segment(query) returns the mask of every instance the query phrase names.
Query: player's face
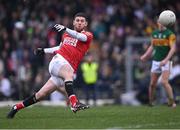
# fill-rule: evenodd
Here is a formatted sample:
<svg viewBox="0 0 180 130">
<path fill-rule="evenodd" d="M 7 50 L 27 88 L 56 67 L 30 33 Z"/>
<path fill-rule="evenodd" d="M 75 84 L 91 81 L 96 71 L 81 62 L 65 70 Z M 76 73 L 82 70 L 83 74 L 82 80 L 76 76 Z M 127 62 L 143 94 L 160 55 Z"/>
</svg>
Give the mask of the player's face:
<svg viewBox="0 0 180 130">
<path fill-rule="evenodd" d="M 83 17 L 79 16 L 75 18 L 73 22 L 74 28 L 76 31 L 81 32 L 83 30 L 85 30 L 83 29 L 87 26 L 87 22 L 86 19 Z"/>
</svg>

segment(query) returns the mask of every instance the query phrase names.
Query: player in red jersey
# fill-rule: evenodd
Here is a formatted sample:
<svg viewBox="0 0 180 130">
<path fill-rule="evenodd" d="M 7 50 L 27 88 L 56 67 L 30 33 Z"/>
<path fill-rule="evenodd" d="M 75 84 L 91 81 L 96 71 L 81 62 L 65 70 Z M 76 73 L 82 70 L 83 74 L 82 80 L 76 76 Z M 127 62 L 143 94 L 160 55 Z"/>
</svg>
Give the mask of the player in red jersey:
<svg viewBox="0 0 180 130">
<path fill-rule="evenodd" d="M 89 106 L 81 103 L 78 100 L 73 90 L 73 76 L 76 71 L 81 60 L 87 51 L 93 38 L 93 36 L 91 32 L 84 31 L 88 24 L 86 16 L 84 13 L 77 13 L 74 18 L 73 22 L 74 30 L 72 30 L 59 24 L 56 24 L 53 28 L 55 31 L 60 32 L 65 31 L 65 32 L 62 37 L 62 41 L 61 41 L 60 45 L 52 48 L 38 48 L 35 52 L 36 55 L 40 55 L 46 53 L 54 53 L 55 55 L 52 59 L 49 65 L 49 72 L 51 76 L 50 78 L 40 90 L 36 93 L 26 99 L 22 102 L 18 103 L 14 105 L 9 113 L 8 112 L 7 118 L 13 118 L 18 111 L 24 108 L 36 103 L 48 95 L 56 90 L 60 90 L 63 91 L 63 87 L 64 87 L 69 98 L 69 100 L 71 104 L 71 109 L 74 113 L 75 112 L 89 108 Z"/>
</svg>

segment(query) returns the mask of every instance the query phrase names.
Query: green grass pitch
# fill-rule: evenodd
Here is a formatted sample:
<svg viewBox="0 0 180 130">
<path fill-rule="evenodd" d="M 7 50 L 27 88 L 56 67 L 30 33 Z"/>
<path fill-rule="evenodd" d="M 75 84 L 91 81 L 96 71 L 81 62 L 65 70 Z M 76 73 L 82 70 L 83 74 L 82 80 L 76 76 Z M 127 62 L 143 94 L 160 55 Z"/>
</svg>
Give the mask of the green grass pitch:
<svg viewBox="0 0 180 130">
<path fill-rule="evenodd" d="M 114 106 L 92 107 L 87 110 L 78 112 L 77 114 L 72 113 L 68 107 L 48 107 L 36 106 L 29 108 L 23 110 L 17 113 L 16 117 L 13 119 L 6 119 L 6 115 L 10 108 L 0 108 L 0 129 L 24 129 L 28 128 L 37 129 L 94 129 L 107 129 L 116 128 L 120 129 L 125 128 L 131 128 L 154 129 L 152 128 L 161 129 L 171 129 L 176 128 L 176 129 L 180 128 L 180 105 L 175 109 L 170 108 L 166 106 L 157 106 L 153 107 L 143 106 L 134 107 L 130 106 L 122 106 Z"/>
</svg>

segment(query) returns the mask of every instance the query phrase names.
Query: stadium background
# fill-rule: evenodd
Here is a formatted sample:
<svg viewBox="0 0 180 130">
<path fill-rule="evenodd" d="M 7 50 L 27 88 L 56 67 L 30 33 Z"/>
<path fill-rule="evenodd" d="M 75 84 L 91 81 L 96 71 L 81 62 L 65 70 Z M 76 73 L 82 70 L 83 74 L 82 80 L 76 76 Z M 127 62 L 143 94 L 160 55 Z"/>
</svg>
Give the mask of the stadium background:
<svg viewBox="0 0 180 130">
<path fill-rule="evenodd" d="M 72 28 L 72 23 L 73 15 L 79 12 L 86 12 L 89 22 L 89 30 L 94 33 L 94 39 L 90 51 L 99 65 L 97 86 L 97 99 L 112 99 L 114 103 L 122 104 L 121 96 L 126 92 L 125 59 L 127 50 L 126 45 L 126 41 L 128 36 L 137 37 L 149 37 L 152 31 L 156 26 L 156 22 L 157 17 L 162 10 L 167 9 L 173 10 L 176 14 L 177 20 L 176 24 L 173 30 L 177 35 L 177 50 L 176 54 L 173 58 L 174 64 L 177 68 L 180 66 L 180 36 L 179 38 L 180 30 L 178 27 L 180 20 L 180 1 L 176 0 L 159 0 L 155 1 L 147 0 L 140 0 L 136 1 L 130 0 L 91 0 L 87 1 L 79 0 L 74 1 L 68 0 L 55 0 L 51 1 L 39 0 L 12 0 L 14 1 L 1 0 L 0 3 L 0 76 L 1 83 L 0 88 L 0 101 L 15 100 L 21 100 L 30 95 L 41 88 L 41 87 L 49 77 L 48 68 L 48 64 L 52 56 L 46 55 L 38 57 L 33 54 L 33 50 L 38 47 L 51 47 L 57 45 L 59 40 L 56 33 L 53 33 L 49 28 L 55 23 L 60 23 L 68 27 Z M 141 46 L 133 46 L 132 58 L 137 64 L 133 65 L 133 78 L 134 82 L 133 87 L 133 92 L 136 92 L 136 98 L 142 103 L 147 103 L 147 89 L 149 81 L 149 77 L 150 61 L 146 65 L 139 62 L 139 57 L 145 50 L 148 44 L 147 42 Z M 77 79 L 75 81 L 76 91 L 81 99 L 85 98 L 81 72 L 79 68 Z M 171 82 L 174 88 L 179 82 L 179 71 L 175 70 L 177 73 L 176 77 L 172 77 Z M 131 92 L 129 96 L 133 96 Z M 50 96 L 46 99 L 49 100 Z"/>
</svg>

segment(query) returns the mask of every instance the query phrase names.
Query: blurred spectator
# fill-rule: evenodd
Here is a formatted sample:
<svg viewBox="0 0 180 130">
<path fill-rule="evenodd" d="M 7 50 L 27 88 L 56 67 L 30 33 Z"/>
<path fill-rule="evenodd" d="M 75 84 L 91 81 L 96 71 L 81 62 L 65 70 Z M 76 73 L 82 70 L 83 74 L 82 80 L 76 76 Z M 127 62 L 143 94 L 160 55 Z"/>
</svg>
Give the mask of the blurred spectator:
<svg viewBox="0 0 180 130">
<path fill-rule="evenodd" d="M 113 83 L 112 70 L 109 63 L 108 62 L 104 62 L 101 66 L 100 70 L 101 72 L 99 76 L 98 87 L 98 94 L 99 98 L 111 98 L 113 97 L 113 93 L 111 92 L 113 92 L 112 85 Z"/>
<path fill-rule="evenodd" d="M 4 70 L 4 64 L 1 58 L 0 61 L 0 74 L 3 74 Z"/>
<path fill-rule="evenodd" d="M 92 54 L 88 54 L 86 57 L 85 61 L 81 64 L 82 76 L 83 76 L 84 86 L 83 86 L 85 94 L 86 100 L 86 104 L 89 104 L 89 99 L 92 98 L 94 102 L 93 102 L 95 106 L 96 104 L 96 93 L 97 87 L 96 89 L 97 85 L 96 85 L 98 78 L 98 69 L 99 65 L 98 64 L 94 59 L 93 55 Z"/>
<path fill-rule="evenodd" d="M 177 61 L 177 56 L 175 59 L 174 65 L 171 71 L 170 78 L 169 77 L 170 81 L 171 85 L 172 83 L 174 94 L 175 92 L 175 98 L 179 103 L 180 101 L 180 87 L 179 89 L 180 83 L 180 61 Z"/>
<path fill-rule="evenodd" d="M 9 80 L 10 79 L 5 78 L 3 74 L 1 72 L 0 77 L 0 100 L 7 100 L 11 98 L 11 84 Z"/>
</svg>

